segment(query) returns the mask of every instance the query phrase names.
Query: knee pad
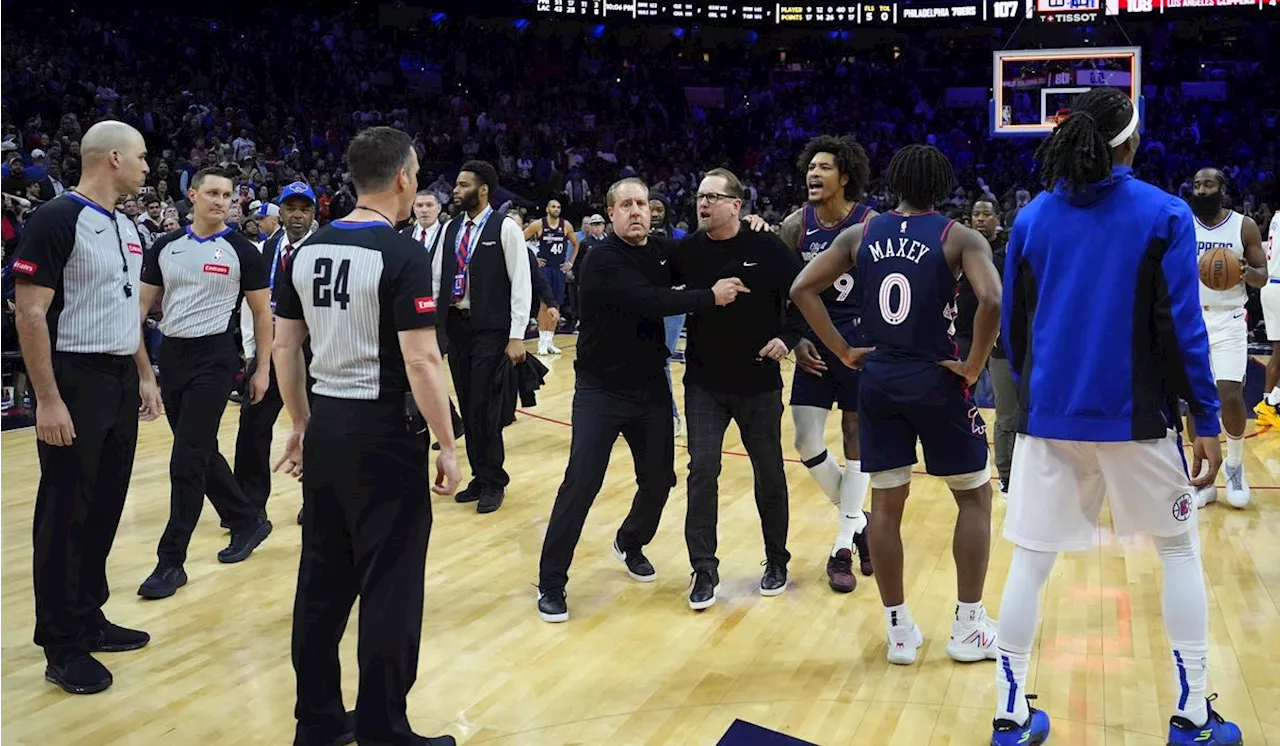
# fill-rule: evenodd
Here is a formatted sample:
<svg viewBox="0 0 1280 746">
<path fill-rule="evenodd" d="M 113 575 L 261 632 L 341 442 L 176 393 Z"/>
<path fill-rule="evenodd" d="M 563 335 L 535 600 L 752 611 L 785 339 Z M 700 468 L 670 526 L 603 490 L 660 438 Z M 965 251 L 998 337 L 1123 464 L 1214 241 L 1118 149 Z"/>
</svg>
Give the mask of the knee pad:
<svg viewBox="0 0 1280 746">
<path fill-rule="evenodd" d="M 793 422 L 795 431 L 794 442 L 796 450 L 802 460 L 807 462 L 824 454 L 827 450 L 824 438 L 825 424 L 828 411 L 815 407 L 797 406 L 792 408 Z"/>
<path fill-rule="evenodd" d="M 1198 536 L 1197 532 L 1189 530 L 1177 536 L 1163 537 L 1152 536 L 1153 542 L 1163 563 L 1193 561 L 1199 557 L 1199 548 L 1196 540 Z"/>
<path fill-rule="evenodd" d="M 988 467 L 981 470 L 965 474 L 947 476 L 943 478 L 950 489 L 958 491 L 973 490 L 990 481 L 990 473 Z"/>
<path fill-rule="evenodd" d="M 870 485 L 872 489 L 890 489 L 900 487 L 909 484 L 911 480 L 911 466 L 906 466 L 879 472 L 870 473 Z"/>
</svg>

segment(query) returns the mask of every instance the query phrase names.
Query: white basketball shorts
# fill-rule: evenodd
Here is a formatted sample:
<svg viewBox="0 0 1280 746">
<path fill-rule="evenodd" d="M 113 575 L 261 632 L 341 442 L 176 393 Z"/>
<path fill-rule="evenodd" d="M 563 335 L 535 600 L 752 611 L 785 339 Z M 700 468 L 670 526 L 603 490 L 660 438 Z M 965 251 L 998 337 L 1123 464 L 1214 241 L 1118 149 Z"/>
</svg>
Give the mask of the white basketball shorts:
<svg viewBox="0 0 1280 746">
<path fill-rule="evenodd" d="M 1118 535 L 1142 534 L 1164 537 L 1177 536 L 1196 528 L 1196 507 L 1179 438 L 1173 430 L 1159 440 L 1102 443 L 1043 439 L 1022 434 L 1017 435 L 1009 487 L 1004 535 L 1012 543 L 1031 550 L 1051 552 L 1087 550 L 1094 545 L 1104 497 L 1109 495 L 1113 525 Z"/>
<path fill-rule="evenodd" d="M 1260 297 L 1267 339 L 1271 341 L 1280 341 L 1280 279 L 1270 279 L 1268 283 L 1261 288 Z M 1280 250 L 1278 246 L 1276 250 Z"/>
<path fill-rule="evenodd" d="M 1245 308 L 1224 308 L 1222 309 L 1205 309 L 1203 313 L 1209 340 L 1211 367 L 1216 381 L 1226 381 L 1243 382 L 1247 366 L 1248 354 L 1248 335 Z"/>
</svg>

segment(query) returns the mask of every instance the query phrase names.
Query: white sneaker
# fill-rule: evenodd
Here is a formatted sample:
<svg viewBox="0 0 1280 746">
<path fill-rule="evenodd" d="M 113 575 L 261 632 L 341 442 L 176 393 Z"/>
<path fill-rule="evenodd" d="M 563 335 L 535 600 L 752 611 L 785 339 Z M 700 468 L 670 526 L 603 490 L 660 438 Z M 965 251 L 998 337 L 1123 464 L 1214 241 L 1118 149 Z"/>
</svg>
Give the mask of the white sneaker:
<svg viewBox="0 0 1280 746">
<path fill-rule="evenodd" d="M 1196 488 L 1195 496 L 1197 508 L 1203 508 L 1207 505 L 1217 501 L 1217 486 L 1212 484 L 1201 488 Z"/>
<path fill-rule="evenodd" d="M 924 637 L 918 626 L 914 624 L 909 630 L 899 627 L 890 627 L 888 633 L 888 651 L 887 658 L 890 663 L 901 665 L 910 665 L 916 661 L 919 648 L 923 645 Z"/>
<path fill-rule="evenodd" d="M 1229 465 L 1223 466 L 1226 479 L 1226 500 L 1233 507 L 1239 509 L 1245 508 L 1250 503 L 1250 489 L 1246 480 L 1242 463 L 1233 467 Z"/>
<path fill-rule="evenodd" d="M 997 656 L 997 630 L 995 621 L 987 618 L 983 609 L 982 615 L 977 621 L 953 622 L 951 637 L 946 649 L 947 654 L 954 660 L 960 662 L 975 662 L 985 660 L 995 660 Z"/>
<path fill-rule="evenodd" d="M 553 343 L 548 343 L 546 347 L 546 354 L 554 355 L 558 355 L 562 353 L 562 350 L 554 345 Z"/>
<path fill-rule="evenodd" d="M 545 345 L 540 342 L 537 348 L 536 355 L 540 356 L 544 356 L 549 354 Z"/>
</svg>

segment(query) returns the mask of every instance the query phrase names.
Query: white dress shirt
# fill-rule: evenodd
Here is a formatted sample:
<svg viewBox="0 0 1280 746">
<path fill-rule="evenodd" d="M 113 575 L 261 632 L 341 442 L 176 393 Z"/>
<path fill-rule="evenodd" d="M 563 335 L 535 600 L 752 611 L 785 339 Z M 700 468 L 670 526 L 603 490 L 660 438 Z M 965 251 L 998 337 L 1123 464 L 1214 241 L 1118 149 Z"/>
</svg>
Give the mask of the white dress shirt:
<svg viewBox="0 0 1280 746">
<path fill-rule="evenodd" d="M 254 335 L 254 325 L 252 313 L 246 298 L 241 304 L 240 327 L 244 352 L 246 361 L 252 361 L 256 355 L 256 343 Z M 291 250 L 294 245 L 289 242 L 288 235 L 284 228 L 279 228 L 277 232 L 282 233 L 278 248 L 281 253 L 287 248 Z M 314 225 L 296 245 L 301 245 L 317 231 Z M 275 276 L 275 282 L 288 281 L 287 272 Z M 272 262 L 269 277 L 274 268 L 277 256 L 273 256 L 267 259 Z M 262 251 L 269 239 L 261 244 L 257 244 L 259 250 Z"/>
<path fill-rule="evenodd" d="M 513 219 L 505 219 L 501 229 L 501 244 L 509 280 L 511 284 L 511 301 L 510 306 L 511 322 L 509 339 L 523 339 L 528 323 L 533 291 L 525 239 L 522 231 Z M 441 291 L 442 253 L 447 250 L 455 250 L 456 246 L 445 246 L 443 241 L 432 262 L 433 287 L 437 294 Z M 463 298 L 454 305 L 461 309 L 470 309 L 470 281 Z M 492 208 L 488 208 L 475 219 L 474 231 L 480 228 L 487 215 L 492 212 Z M 466 227 L 465 221 L 469 219 L 465 213 L 449 221 L 463 220 L 458 235 L 459 241 Z M 472 238 L 478 247 L 479 236 L 475 234 Z M 447 282 L 452 283 L 452 278 L 448 278 Z"/>
</svg>

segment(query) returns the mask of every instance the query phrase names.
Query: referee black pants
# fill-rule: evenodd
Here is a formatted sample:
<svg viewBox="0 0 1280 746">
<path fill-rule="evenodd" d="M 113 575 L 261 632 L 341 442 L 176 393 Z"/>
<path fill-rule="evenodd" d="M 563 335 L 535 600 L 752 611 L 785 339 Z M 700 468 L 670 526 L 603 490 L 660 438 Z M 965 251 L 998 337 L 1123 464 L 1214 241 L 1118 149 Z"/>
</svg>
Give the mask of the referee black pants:
<svg viewBox="0 0 1280 746">
<path fill-rule="evenodd" d="M 74 424 L 76 436 L 71 446 L 57 447 L 39 441 L 37 450 L 41 473 L 36 499 L 33 528 L 35 615 L 34 643 L 43 647 L 50 662 L 61 662 L 79 650 L 82 637 L 94 633 L 106 622 L 101 610 L 110 595 L 104 567 L 117 530 L 131 476 L 138 432 L 139 380 L 133 357 L 55 352 L 52 357 L 54 378 Z"/>
<path fill-rule="evenodd" d="M 505 351 L 509 338 L 509 330 L 472 330 L 470 315 L 452 308 L 447 319 L 448 354 L 450 371 L 459 402 L 466 436 L 464 441 L 474 483 L 485 490 L 499 491 L 505 489 L 511 479 L 504 468 L 505 452 L 503 439 L 504 411 L 510 414 L 510 405 L 494 397 L 502 397 L 503 387 L 499 385 L 507 361 Z"/>
<path fill-rule="evenodd" d="M 728 394 L 685 383 L 687 441 L 690 457 L 685 535 L 691 563 L 695 570 L 717 570 L 718 487 L 724 438 L 730 420 L 736 422 L 753 470 L 755 500 L 761 522 L 766 560 L 785 567 L 791 558 L 786 546 L 789 523 L 788 491 L 785 477 L 781 438 L 782 399 L 780 390 L 748 395 Z"/>
<path fill-rule="evenodd" d="M 233 336 L 228 334 L 186 339 L 165 337 L 160 354 L 161 394 L 174 439 L 170 462 L 171 497 L 170 518 L 157 548 L 160 566 L 180 566 L 184 564 L 190 539 L 200 516 L 206 493 L 223 522 L 235 533 L 257 521 L 256 512 L 236 481 L 228 463 L 218 450 L 218 433 L 230 393 L 234 388 L 239 361 Z"/>
<path fill-rule="evenodd" d="M 428 438 L 407 432 L 403 396 L 374 401 L 339 400 L 317 395 L 306 436 L 302 489 L 309 517 L 302 527 L 302 548 L 293 619 L 292 658 L 297 677 L 296 746 L 327 746 L 349 730 L 342 698 L 339 647 L 355 598 L 360 597 L 357 655 L 359 668 L 355 737 L 362 746 L 385 746 L 416 743 L 406 714 L 406 698 L 416 679 L 422 623 L 426 553 L 433 519 L 427 463 Z"/>
<path fill-rule="evenodd" d="M 272 470 L 271 451 L 274 427 L 283 408 L 283 402 L 279 389 L 274 364 L 269 372 L 269 386 L 261 401 L 254 405 L 248 396 L 247 381 L 257 370 L 257 358 L 249 360 L 245 376 L 246 382 L 245 394 L 241 406 L 235 452 L 234 477 L 255 511 L 264 512 L 271 490 L 271 478 Z M 307 379 L 308 398 L 313 381 L 310 377 L 309 369 L 311 358 L 309 343 L 305 343 L 303 349 L 304 361 L 308 368 Z"/>
<path fill-rule="evenodd" d="M 615 536 L 618 546 L 623 552 L 641 549 L 654 538 L 671 488 L 675 485 L 674 460 L 674 422 L 669 413 L 670 395 L 663 378 L 656 378 L 653 384 L 642 389 L 619 390 L 596 387 L 579 380 L 576 384 L 572 410 L 572 430 L 569 462 L 552 510 L 541 553 L 539 588 L 564 588 L 568 579 L 568 571 L 589 511 L 603 484 L 613 445 L 620 434 L 631 449 L 635 469 L 637 489 L 629 512 Z"/>
</svg>

